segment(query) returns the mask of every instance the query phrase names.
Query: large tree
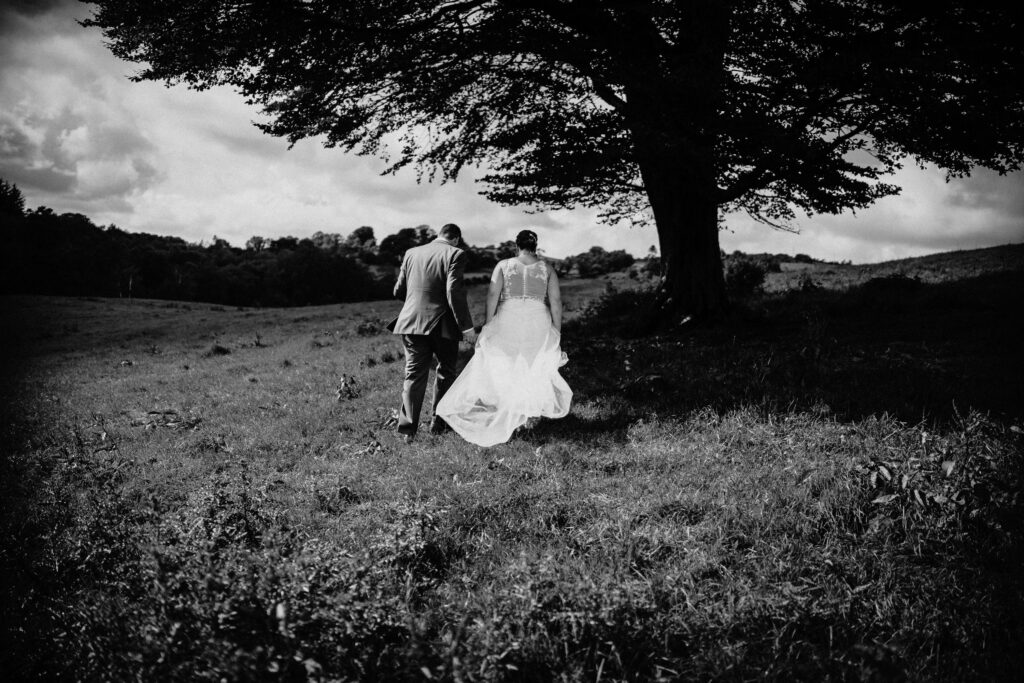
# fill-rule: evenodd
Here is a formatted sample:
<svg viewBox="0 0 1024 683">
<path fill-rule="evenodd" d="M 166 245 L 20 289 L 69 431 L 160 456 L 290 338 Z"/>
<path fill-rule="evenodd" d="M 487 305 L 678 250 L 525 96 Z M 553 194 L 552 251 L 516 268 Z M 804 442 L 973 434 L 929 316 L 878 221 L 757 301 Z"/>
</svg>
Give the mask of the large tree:
<svg viewBox="0 0 1024 683">
<path fill-rule="evenodd" d="M 187 84 L 196 88 L 230 84 L 267 113 L 264 131 L 293 141 L 320 135 L 326 145 L 389 158 L 393 170 L 412 163 L 433 177 L 454 178 L 467 164 L 489 168 L 482 192 L 497 202 L 548 208 L 598 206 L 609 220 L 652 216 L 658 229 L 667 297 L 678 312 L 712 314 L 725 304 L 718 235 L 722 212 L 742 210 L 769 224 L 784 223 L 797 209 L 810 213 L 856 209 L 899 190 L 883 180 L 907 158 L 936 164 L 957 177 L 978 166 L 1015 171 L 1021 161 L 1024 120 L 1021 27 L 1015 14 L 985 0 L 887 3 L 862 0 L 99 0 L 90 25 L 102 28 L 115 55 L 145 65 L 135 78 Z"/>
</svg>

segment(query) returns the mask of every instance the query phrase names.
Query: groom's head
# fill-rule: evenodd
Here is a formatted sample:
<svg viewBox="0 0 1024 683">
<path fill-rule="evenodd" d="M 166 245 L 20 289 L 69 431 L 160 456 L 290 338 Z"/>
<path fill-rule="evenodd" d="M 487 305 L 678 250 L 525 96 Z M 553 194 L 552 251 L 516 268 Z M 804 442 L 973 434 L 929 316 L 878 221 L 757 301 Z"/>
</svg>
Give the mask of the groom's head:
<svg viewBox="0 0 1024 683">
<path fill-rule="evenodd" d="M 443 239 L 454 244 L 457 244 L 461 238 L 461 229 L 457 225 L 450 223 L 442 227 L 439 232 L 439 236 Z"/>
</svg>

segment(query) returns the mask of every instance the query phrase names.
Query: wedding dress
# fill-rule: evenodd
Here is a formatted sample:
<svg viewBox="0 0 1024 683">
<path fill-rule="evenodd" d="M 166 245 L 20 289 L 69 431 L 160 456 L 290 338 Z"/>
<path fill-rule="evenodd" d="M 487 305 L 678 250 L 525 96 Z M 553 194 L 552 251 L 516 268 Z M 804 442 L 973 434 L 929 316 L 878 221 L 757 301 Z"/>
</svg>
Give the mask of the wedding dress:
<svg viewBox="0 0 1024 683">
<path fill-rule="evenodd" d="M 513 257 L 498 263 L 504 280 L 496 314 L 480 333 L 474 355 L 438 404 L 436 413 L 466 440 L 481 446 L 490 446 L 507 441 L 515 429 L 532 417 L 560 418 L 568 414 L 573 392 L 557 370 L 568 361 L 560 346 L 560 333 L 553 327 L 546 299 L 550 267 L 543 260 L 527 266 Z"/>
</svg>

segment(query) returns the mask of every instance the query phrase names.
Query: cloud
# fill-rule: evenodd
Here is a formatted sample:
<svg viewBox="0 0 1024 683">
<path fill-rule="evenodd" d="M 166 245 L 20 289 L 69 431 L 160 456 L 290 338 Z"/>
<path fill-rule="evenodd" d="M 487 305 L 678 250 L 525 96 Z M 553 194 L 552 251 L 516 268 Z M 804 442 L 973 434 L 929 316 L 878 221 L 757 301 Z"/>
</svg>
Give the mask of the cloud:
<svg viewBox="0 0 1024 683">
<path fill-rule="evenodd" d="M 1024 234 L 1024 173 L 1019 172 L 1002 176 L 986 169 L 978 169 L 969 177 L 946 181 L 944 171 L 933 166 L 921 168 L 909 164 L 890 180 L 902 188 L 901 194 L 880 200 L 870 207 L 853 214 L 802 216 L 794 223 L 800 234 L 779 232 L 758 224 L 742 214 L 728 219 L 729 230 L 722 235 L 723 247 L 728 251 L 806 253 L 822 259 L 870 262 L 951 250 L 976 248 L 1023 241 Z"/>
<path fill-rule="evenodd" d="M 4 9 L 21 14 L 30 16 L 48 13 L 58 6 L 67 4 L 66 0 L 5 0 L 5 5 Z"/>
<path fill-rule="evenodd" d="M 66 3 L 22 3 L 4 11 L 2 58 L 4 62 L 0 80 L 0 175 L 19 185 L 28 198 L 59 209 L 90 214 L 130 212 L 132 208 L 130 198 L 151 187 L 160 177 L 156 150 L 143 131 L 143 122 L 130 110 L 120 105 L 115 95 L 121 80 L 102 67 L 110 58 L 101 47 L 82 39 L 86 32 L 73 21 L 80 7 Z"/>
<path fill-rule="evenodd" d="M 18 185 L 23 189 L 40 189 L 47 193 L 62 194 L 68 192 L 74 184 L 75 176 L 73 171 L 42 160 L 41 150 L 46 137 L 45 132 L 32 127 L 22 126 L 20 121 L 0 113 L 0 176 Z"/>
<path fill-rule="evenodd" d="M 944 198 L 944 202 L 951 207 L 957 208 L 993 210 L 997 212 L 1014 218 L 1019 221 L 1024 221 L 1024 181 L 1019 173 L 1008 175 L 1001 175 L 994 171 L 982 169 L 973 173 L 970 177 L 953 181 L 950 186 L 950 190 Z M 1009 187 L 1013 191 L 1006 191 Z"/>
<path fill-rule="evenodd" d="M 57 201 L 74 201 L 78 206 L 104 210 L 106 201 L 123 206 L 127 197 L 145 190 L 159 178 L 153 147 L 140 131 L 135 122 L 112 119 L 104 115 L 103 109 L 87 99 L 82 98 L 51 116 L 26 114 L 16 111 L 0 111 L 0 174 L 18 184 L 24 191 Z"/>
<path fill-rule="evenodd" d="M 66 4 L 66 0 L 5 0 L 0 7 L 0 36 L 26 19 L 31 19 L 35 17 L 49 13 L 62 4 Z"/>
</svg>

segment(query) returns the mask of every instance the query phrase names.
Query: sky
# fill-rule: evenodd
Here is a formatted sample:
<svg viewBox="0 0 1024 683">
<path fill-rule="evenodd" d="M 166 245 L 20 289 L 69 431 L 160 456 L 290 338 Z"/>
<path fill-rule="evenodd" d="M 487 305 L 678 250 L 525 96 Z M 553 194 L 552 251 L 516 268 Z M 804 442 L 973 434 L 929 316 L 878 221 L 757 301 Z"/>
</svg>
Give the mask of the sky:
<svg viewBox="0 0 1024 683">
<path fill-rule="evenodd" d="M 150 82 L 134 83 L 128 79 L 139 67 L 111 56 L 98 29 L 85 29 L 75 22 L 88 16 L 91 8 L 74 0 L 0 0 L 0 177 L 19 186 L 29 207 L 46 206 L 58 212 L 81 212 L 100 225 L 114 224 L 125 230 L 177 236 L 196 243 L 217 236 L 241 247 L 252 235 L 307 237 L 318 231 L 346 234 L 363 225 L 373 226 L 379 239 L 404 227 L 458 223 L 470 245 L 505 242 L 526 226 L 537 231 L 546 254 L 557 257 L 578 253 L 594 245 L 643 255 L 657 240 L 653 227 L 608 226 L 597 221 L 596 211 L 584 209 L 528 213 L 523 208 L 495 205 L 478 194 L 471 172 L 446 185 L 417 182 L 414 170 L 382 177 L 383 161 L 323 147 L 318 139 L 304 140 L 289 149 L 286 141 L 263 134 L 253 124 L 261 114 L 228 88 L 197 92 Z M 720 240 L 725 251 L 805 253 L 824 260 L 866 263 L 959 249 L 970 249 L 1024 241 L 1024 172 L 1002 176 L 980 168 L 970 178 L 946 181 L 941 169 L 922 169 L 909 162 L 891 180 L 904 191 L 857 213 L 797 218 L 794 233 L 770 229 L 741 214 L 729 216 Z"/>
</svg>

